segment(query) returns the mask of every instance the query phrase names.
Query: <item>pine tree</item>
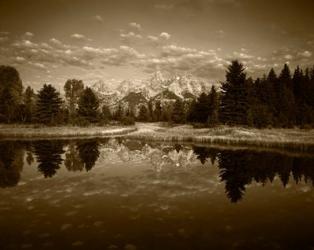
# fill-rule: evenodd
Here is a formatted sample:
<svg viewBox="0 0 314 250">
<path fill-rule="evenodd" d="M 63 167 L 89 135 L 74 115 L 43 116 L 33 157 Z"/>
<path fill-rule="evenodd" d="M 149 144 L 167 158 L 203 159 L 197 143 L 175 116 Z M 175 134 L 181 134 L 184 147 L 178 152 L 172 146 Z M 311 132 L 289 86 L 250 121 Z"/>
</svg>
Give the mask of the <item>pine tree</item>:
<svg viewBox="0 0 314 250">
<path fill-rule="evenodd" d="M 210 126 L 214 126 L 218 124 L 219 122 L 218 112 L 219 108 L 219 99 L 218 94 L 214 86 L 212 86 L 211 90 L 208 96 L 209 102 L 209 114 L 207 120 L 207 124 Z"/>
<path fill-rule="evenodd" d="M 293 92 L 293 84 L 291 76 L 290 70 L 287 64 L 285 64 L 283 69 L 278 79 L 278 86 L 277 90 L 278 90 L 277 94 L 278 102 L 278 118 L 280 126 L 282 126 L 287 127 L 285 126 L 291 127 L 294 123 L 295 125 L 295 102 Z"/>
<path fill-rule="evenodd" d="M 246 82 L 246 75 L 243 70 L 245 70 L 243 65 L 237 61 L 233 61 L 231 65 L 228 68 L 226 75 L 226 81 L 222 84 L 222 88 L 220 108 L 220 118 L 223 123 L 233 125 L 243 125 L 247 124 L 248 112 L 248 96 Z"/>
<path fill-rule="evenodd" d="M 36 121 L 43 124 L 50 125 L 55 123 L 58 117 L 58 115 L 61 111 L 62 99 L 61 101 L 60 95 L 53 86 L 45 84 L 42 89 L 38 92 L 36 106 Z"/>
<path fill-rule="evenodd" d="M 162 117 L 162 109 L 161 102 L 158 100 L 157 102 L 156 100 L 154 112 L 154 116 L 156 120 L 157 121 L 161 121 Z"/>
<path fill-rule="evenodd" d="M 210 106 L 209 97 L 207 94 L 203 93 L 202 93 L 197 100 L 196 105 L 194 111 L 194 122 L 205 123 L 207 123 L 210 110 Z"/>
<path fill-rule="evenodd" d="M 185 113 L 184 106 L 183 102 L 179 99 L 178 98 L 174 104 L 174 105 L 171 116 L 171 120 L 175 123 L 181 123 L 185 122 Z"/>
<path fill-rule="evenodd" d="M 99 119 L 99 114 L 98 110 L 99 106 L 99 102 L 98 99 L 90 87 L 86 87 L 80 96 L 78 103 L 78 116 L 82 118 L 89 122 L 97 122 Z"/>
<path fill-rule="evenodd" d="M 148 122 L 149 120 L 149 112 L 146 106 L 145 105 L 141 105 L 139 113 L 137 119 L 139 120 L 137 121 Z"/>
<path fill-rule="evenodd" d="M 101 115 L 103 121 L 107 122 L 111 120 L 112 119 L 112 115 L 110 109 L 107 107 L 109 106 L 103 105 Z"/>
</svg>

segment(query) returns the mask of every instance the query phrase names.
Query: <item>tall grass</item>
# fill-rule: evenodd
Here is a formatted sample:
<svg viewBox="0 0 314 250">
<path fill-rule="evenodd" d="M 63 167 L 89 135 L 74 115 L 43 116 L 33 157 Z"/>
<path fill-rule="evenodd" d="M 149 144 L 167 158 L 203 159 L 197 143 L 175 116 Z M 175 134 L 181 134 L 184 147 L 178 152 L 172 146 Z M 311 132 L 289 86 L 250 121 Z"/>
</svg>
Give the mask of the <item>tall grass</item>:
<svg viewBox="0 0 314 250">
<path fill-rule="evenodd" d="M 156 141 L 190 142 L 196 143 L 209 144 L 232 145 L 252 146 L 272 148 L 279 148 L 303 151 L 314 151 L 314 130 L 286 129 L 262 129 L 264 130 L 233 127 L 224 127 L 226 126 L 208 129 L 209 128 L 201 129 L 194 129 L 188 126 L 178 126 L 180 127 L 167 128 L 151 131 L 139 131 L 127 135 L 128 138 L 139 139 L 143 140 Z"/>
</svg>

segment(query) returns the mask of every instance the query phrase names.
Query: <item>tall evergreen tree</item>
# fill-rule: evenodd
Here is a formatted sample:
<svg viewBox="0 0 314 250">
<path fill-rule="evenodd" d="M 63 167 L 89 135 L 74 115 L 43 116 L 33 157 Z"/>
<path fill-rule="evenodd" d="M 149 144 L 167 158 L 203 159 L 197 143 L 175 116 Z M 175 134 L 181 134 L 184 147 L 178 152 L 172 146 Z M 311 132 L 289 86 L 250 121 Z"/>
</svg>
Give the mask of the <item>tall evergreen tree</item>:
<svg viewBox="0 0 314 250">
<path fill-rule="evenodd" d="M 277 97 L 278 99 L 278 110 L 279 114 L 278 115 L 279 125 L 284 127 L 288 126 L 292 126 L 295 122 L 295 102 L 293 92 L 293 84 L 291 76 L 290 70 L 287 64 L 285 64 L 283 70 L 282 70 L 278 79 Z"/>
<path fill-rule="evenodd" d="M 141 105 L 137 119 L 139 120 L 137 121 L 148 122 L 150 120 L 149 113 L 149 112 L 146 106 L 145 105 Z"/>
<path fill-rule="evenodd" d="M 52 124 L 56 122 L 59 114 L 61 111 L 62 100 L 60 97 L 60 95 L 53 86 L 45 84 L 42 89 L 38 92 L 37 96 L 36 109 L 36 121 L 40 123 L 47 124 Z"/>
<path fill-rule="evenodd" d="M 243 65 L 237 61 L 233 61 L 228 68 L 226 75 L 226 81 L 222 84 L 222 88 L 220 108 L 220 118 L 223 123 L 231 125 L 243 125 L 247 124 L 248 114 L 248 93 L 246 83 L 246 75 L 243 70 L 245 70 Z"/>
<path fill-rule="evenodd" d="M 218 112 L 219 110 L 219 97 L 215 87 L 213 85 L 208 96 L 209 102 L 209 112 L 207 120 L 208 125 L 210 126 L 214 126 L 218 124 L 219 122 Z"/>
<path fill-rule="evenodd" d="M 99 102 L 98 99 L 90 87 L 86 87 L 82 93 L 78 102 L 78 115 L 86 120 L 90 122 L 97 122 L 99 118 L 99 114 L 98 110 L 99 106 Z"/>
<path fill-rule="evenodd" d="M 161 102 L 158 100 L 157 102 L 156 100 L 154 112 L 154 116 L 156 120 L 157 121 L 161 121 L 162 117 L 162 109 Z"/>
<path fill-rule="evenodd" d="M 179 99 L 178 98 L 174 104 L 174 105 L 171 116 L 171 120 L 175 123 L 181 123 L 185 122 L 185 113 L 184 106 L 183 102 Z"/>
</svg>

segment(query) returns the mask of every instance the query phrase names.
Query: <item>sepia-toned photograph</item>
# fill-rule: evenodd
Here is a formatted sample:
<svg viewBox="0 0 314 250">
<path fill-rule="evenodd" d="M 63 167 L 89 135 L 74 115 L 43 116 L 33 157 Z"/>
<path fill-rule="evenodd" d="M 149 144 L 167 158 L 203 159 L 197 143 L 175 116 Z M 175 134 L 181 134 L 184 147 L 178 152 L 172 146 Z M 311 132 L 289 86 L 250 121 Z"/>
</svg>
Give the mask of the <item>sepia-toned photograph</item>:
<svg viewBox="0 0 314 250">
<path fill-rule="evenodd" d="M 0 250 L 86 250 L 314 250 L 314 0 L 41 0 L 0 0 Z"/>
</svg>

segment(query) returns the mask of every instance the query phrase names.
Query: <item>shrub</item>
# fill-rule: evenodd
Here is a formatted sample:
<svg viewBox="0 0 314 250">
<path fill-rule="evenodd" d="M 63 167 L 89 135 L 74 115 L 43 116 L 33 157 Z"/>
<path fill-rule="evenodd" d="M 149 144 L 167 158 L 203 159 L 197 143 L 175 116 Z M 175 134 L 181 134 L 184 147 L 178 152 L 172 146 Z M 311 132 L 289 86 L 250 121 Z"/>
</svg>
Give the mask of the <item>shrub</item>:
<svg viewBox="0 0 314 250">
<path fill-rule="evenodd" d="M 133 117 L 128 116 L 124 116 L 121 120 L 121 123 L 124 125 L 134 125 L 135 123 L 135 121 Z"/>
</svg>

